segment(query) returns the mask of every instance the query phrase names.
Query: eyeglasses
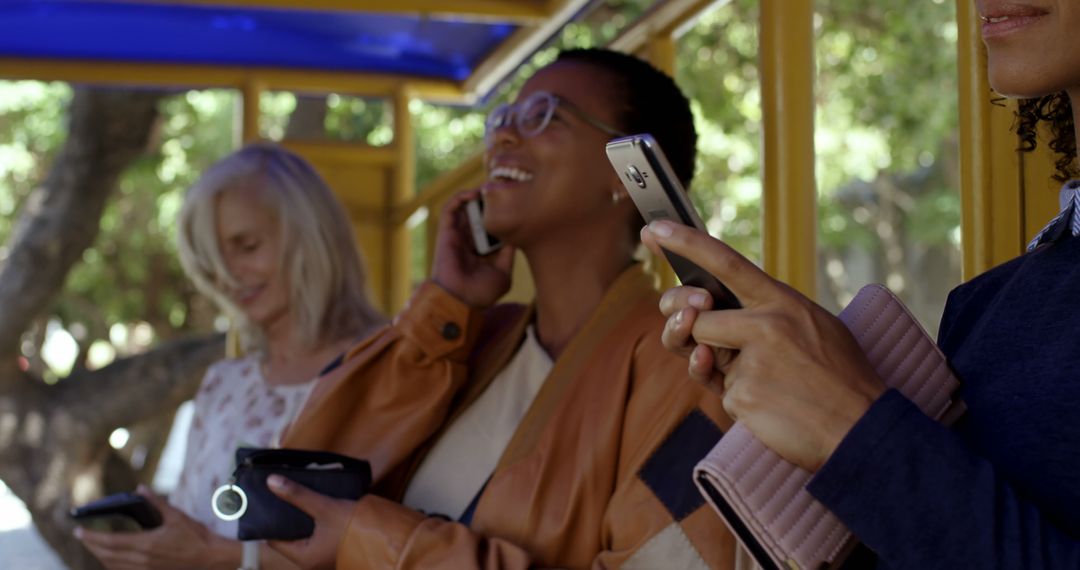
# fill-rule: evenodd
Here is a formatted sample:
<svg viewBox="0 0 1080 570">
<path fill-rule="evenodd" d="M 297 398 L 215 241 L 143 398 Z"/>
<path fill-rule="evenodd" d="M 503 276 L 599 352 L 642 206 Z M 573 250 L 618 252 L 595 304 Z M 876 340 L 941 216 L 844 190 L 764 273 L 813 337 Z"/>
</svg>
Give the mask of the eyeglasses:
<svg viewBox="0 0 1080 570">
<path fill-rule="evenodd" d="M 494 146 L 496 131 L 513 124 L 522 137 L 531 138 L 543 132 L 550 122 L 558 106 L 565 109 L 590 125 L 613 137 L 623 137 L 624 133 L 589 115 L 566 100 L 546 91 L 539 91 L 531 94 L 517 104 L 503 104 L 495 108 L 488 116 L 485 122 L 485 144 L 489 147 Z"/>
</svg>

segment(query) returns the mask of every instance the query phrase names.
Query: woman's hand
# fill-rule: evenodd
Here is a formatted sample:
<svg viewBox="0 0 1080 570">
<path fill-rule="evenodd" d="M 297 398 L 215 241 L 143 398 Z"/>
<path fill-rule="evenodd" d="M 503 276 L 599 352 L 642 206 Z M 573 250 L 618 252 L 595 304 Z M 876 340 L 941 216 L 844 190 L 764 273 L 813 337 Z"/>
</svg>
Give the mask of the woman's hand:
<svg viewBox="0 0 1080 570">
<path fill-rule="evenodd" d="M 309 538 L 293 541 L 271 541 L 267 544 L 302 569 L 334 568 L 338 547 L 356 505 L 356 501 L 335 499 L 318 493 L 279 475 L 270 475 L 267 480 L 268 488 L 280 498 L 308 514 L 316 521 L 313 535 Z"/>
<path fill-rule="evenodd" d="M 690 360 L 689 373 L 691 377 L 722 396 L 723 376 L 724 368 L 738 352 L 730 349 L 697 344 L 692 335 L 693 326 L 699 313 L 711 309 L 713 300 L 706 290 L 690 286 L 681 286 L 670 289 L 661 297 L 660 306 L 661 313 L 668 318 L 662 334 L 662 342 L 667 349 Z"/>
<path fill-rule="evenodd" d="M 706 311 L 694 307 L 691 301 L 700 290 L 683 287 L 667 292 L 661 305 L 669 317 L 663 338 L 666 348 L 690 357 L 690 375 L 711 384 L 722 393 L 724 408 L 733 418 L 743 423 L 764 443 L 786 459 L 812 472 L 820 468 L 860 417 L 886 389 L 845 326 L 838 319 L 787 285 L 775 280 L 726 245 L 701 231 L 668 222 L 653 222 L 642 231 L 643 242 L 657 254 L 660 247 L 687 258 L 714 275 L 733 292 L 743 305 L 741 309 Z"/>
<path fill-rule="evenodd" d="M 75 535 L 105 567 L 111 570 L 171 569 L 220 568 L 232 570 L 240 564 L 240 547 L 238 543 L 217 536 L 204 526 L 170 505 L 164 500 L 142 486 L 136 491 L 145 498 L 162 514 L 162 525 L 154 529 L 140 532 L 98 532 L 80 528 L 76 528 Z"/>
<path fill-rule="evenodd" d="M 479 190 L 472 190 L 457 194 L 446 202 L 441 212 L 433 262 L 432 280 L 468 305 L 477 308 L 485 308 L 493 304 L 510 289 L 514 252 L 514 248 L 504 245 L 500 250 L 487 256 L 480 256 L 474 250 L 470 226 L 465 209 L 465 203 L 469 200 L 480 196 Z"/>
</svg>

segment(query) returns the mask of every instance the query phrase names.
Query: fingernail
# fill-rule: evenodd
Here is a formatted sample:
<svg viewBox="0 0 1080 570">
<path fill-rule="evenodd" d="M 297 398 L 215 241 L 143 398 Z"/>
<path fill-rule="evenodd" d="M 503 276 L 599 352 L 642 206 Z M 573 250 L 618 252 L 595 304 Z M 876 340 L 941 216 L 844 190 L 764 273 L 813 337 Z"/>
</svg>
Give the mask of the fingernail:
<svg viewBox="0 0 1080 570">
<path fill-rule="evenodd" d="M 689 304 L 697 308 L 702 309 L 706 308 L 707 300 L 708 300 L 707 296 L 701 293 L 695 293 L 690 296 L 688 300 Z"/>
<path fill-rule="evenodd" d="M 675 315 L 674 321 L 676 325 L 680 325 L 683 323 L 685 310 L 679 310 Z"/>
<path fill-rule="evenodd" d="M 281 475 L 275 474 L 270 474 L 267 479 L 267 485 L 272 488 L 280 490 L 285 487 L 285 483 L 284 479 Z"/>
<path fill-rule="evenodd" d="M 672 235 L 673 231 L 669 223 L 661 221 L 652 221 L 648 226 L 649 231 L 659 237 L 669 237 Z"/>
<path fill-rule="evenodd" d="M 138 484 L 136 490 L 139 494 L 144 494 L 149 492 L 149 488 L 144 484 Z"/>
<path fill-rule="evenodd" d="M 73 534 L 77 539 L 81 540 L 83 537 L 83 531 L 82 527 L 77 527 L 74 528 Z"/>
</svg>

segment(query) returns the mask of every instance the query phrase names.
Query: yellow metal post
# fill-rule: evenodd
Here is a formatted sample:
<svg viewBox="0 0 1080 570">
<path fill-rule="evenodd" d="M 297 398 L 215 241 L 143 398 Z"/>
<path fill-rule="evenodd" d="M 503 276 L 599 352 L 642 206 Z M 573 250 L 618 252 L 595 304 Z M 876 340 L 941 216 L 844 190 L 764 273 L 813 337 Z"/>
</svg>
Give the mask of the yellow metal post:
<svg viewBox="0 0 1080 570">
<path fill-rule="evenodd" d="M 650 62 L 653 66 L 674 77 L 676 70 L 677 46 L 675 38 L 668 34 L 662 33 L 650 38 L 643 51 L 637 55 Z"/>
<path fill-rule="evenodd" d="M 413 97 L 406 85 L 395 92 L 393 100 L 394 126 L 394 146 L 397 153 L 397 161 L 392 182 L 386 202 L 385 237 L 384 245 L 386 253 L 386 293 L 385 306 L 391 315 L 403 308 L 411 293 L 411 237 L 406 221 L 397 219 L 396 213 L 399 207 L 409 204 L 415 194 L 416 172 L 415 137 L 409 107 Z"/>
<path fill-rule="evenodd" d="M 242 142 L 246 144 L 259 140 L 261 138 L 259 125 L 260 109 L 260 101 L 263 90 L 263 86 L 259 82 L 252 80 L 244 83 L 242 90 L 241 119 L 241 132 Z"/>
<path fill-rule="evenodd" d="M 812 298 L 816 298 L 817 218 L 814 142 L 814 93 L 815 69 L 813 28 L 814 6 L 811 0 L 761 0 L 760 45 L 762 103 L 764 135 L 763 202 L 764 265 L 767 271 Z"/>
<path fill-rule="evenodd" d="M 1012 108 L 993 104 L 994 95 L 988 85 L 986 73 L 986 54 L 978 31 L 979 23 L 972 4 L 966 0 L 957 0 L 960 133 L 960 174 L 962 218 L 963 279 L 967 279 L 1019 253 L 1022 239 L 1022 204 L 1020 198 L 1018 161 L 1015 150 L 1015 137 L 1008 132 Z"/>
</svg>

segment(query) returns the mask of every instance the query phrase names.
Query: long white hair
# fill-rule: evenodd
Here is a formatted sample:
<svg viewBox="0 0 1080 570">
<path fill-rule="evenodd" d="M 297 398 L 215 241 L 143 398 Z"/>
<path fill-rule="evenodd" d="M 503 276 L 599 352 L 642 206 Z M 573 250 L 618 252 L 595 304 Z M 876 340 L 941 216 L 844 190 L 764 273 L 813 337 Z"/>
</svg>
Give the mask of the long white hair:
<svg viewBox="0 0 1080 570">
<path fill-rule="evenodd" d="M 367 333 L 386 319 L 368 299 L 364 261 L 358 249 L 346 214 L 328 186 L 309 163 L 297 155 L 275 144 L 256 143 L 232 153 L 206 170 L 198 182 L 186 193 L 179 224 L 178 249 L 182 266 L 199 290 L 211 297 L 238 325 L 243 349 L 265 352 L 265 338 L 262 330 L 255 326 L 231 300 L 223 286 L 233 286 L 237 283 L 227 269 L 216 233 L 217 196 L 226 191 L 243 187 L 257 188 L 268 206 L 276 212 L 280 224 L 281 244 L 279 267 L 286 284 L 294 336 L 304 347 L 315 348 L 325 343 Z"/>
</svg>

